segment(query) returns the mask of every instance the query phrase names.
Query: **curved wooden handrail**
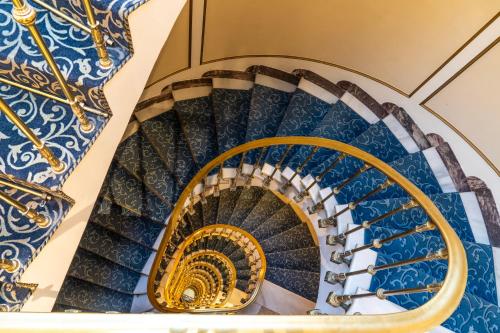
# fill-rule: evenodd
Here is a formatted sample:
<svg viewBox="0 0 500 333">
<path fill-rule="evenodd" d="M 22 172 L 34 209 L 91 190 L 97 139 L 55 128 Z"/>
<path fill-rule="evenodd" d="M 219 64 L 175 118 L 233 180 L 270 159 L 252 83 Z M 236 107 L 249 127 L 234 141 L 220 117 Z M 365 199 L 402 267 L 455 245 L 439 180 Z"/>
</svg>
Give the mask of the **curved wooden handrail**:
<svg viewBox="0 0 500 333">
<path fill-rule="evenodd" d="M 430 300 L 418 308 L 404 312 L 387 314 L 354 316 L 281 316 L 270 319 L 265 316 L 253 317 L 249 320 L 238 316 L 224 316 L 222 320 L 213 321 L 210 316 L 204 320 L 200 317 L 196 317 L 200 328 L 217 330 L 228 329 L 251 332 L 279 328 L 285 331 L 322 332 L 328 331 L 357 332 L 423 332 L 440 325 L 444 321 L 453 313 L 458 306 L 465 290 L 467 273 L 467 263 L 464 249 L 460 240 L 454 231 L 431 200 L 415 185 L 383 161 L 368 153 L 358 148 L 342 142 L 316 137 L 303 137 L 292 136 L 268 138 L 252 141 L 236 147 L 223 153 L 208 163 L 193 177 L 180 196 L 171 216 L 170 222 L 165 233 L 156 256 L 151 272 L 157 272 L 162 256 L 170 239 L 177 228 L 184 204 L 197 184 L 213 169 L 225 161 L 244 152 L 259 148 L 278 145 L 309 145 L 334 150 L 358 158 L 381 172 L 407 192 L 423 209 L 436 226 L 439 231 L 448 251 L 448 269 L 442 287 Z M 164 311 L 154 296 L 154 274 L 150 274 L 148 282 L 148 297 L 155 308 L 160 311 Z"/>
</svg>

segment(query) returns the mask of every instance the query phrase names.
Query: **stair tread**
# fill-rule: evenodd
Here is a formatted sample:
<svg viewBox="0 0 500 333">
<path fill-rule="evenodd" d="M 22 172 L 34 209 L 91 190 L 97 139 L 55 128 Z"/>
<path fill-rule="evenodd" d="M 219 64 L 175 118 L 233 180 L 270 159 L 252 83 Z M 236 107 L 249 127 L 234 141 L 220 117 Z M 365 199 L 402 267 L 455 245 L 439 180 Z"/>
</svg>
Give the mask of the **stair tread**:
<svg viewBox="0 0 500 333">
<path fill-rule="evenodd" d="M 73 277 L 104 287 L 124 293 L 133 294 L 141 274 L 127 268 L 86 250 L 82 248 L 78 248 L 74 256 L 67 274 Z"/>
<path fill-rule="evenodd" d="M 326 114 L 322 120 L 311 133 L 310 136 L 319 137 L 335 140 L 347 143 L 355 139 L 360 134 L 367 130 L 370 124 L 342 101 L 339 101 L 332 106 L 330 111 Z M 312 172 L 313 168 L 326 160 L 331 154 L 331 150 L 320 149 L 305 167 L 302 174 L 305 175 Z M 312 148 L 308 146 L 302 146 L 290 160 L 288 166 L 293 169 L 297 168 L 301 162 L 305 160 L 310 153 Z"/>
<path fill-rule="evenodd" d="M 320 255 L 319 248 L 315 246 L 311 247 L 279 252 L 275 252 L 266 254 L 267 265 L 270 267 L 283 268 L 307 271 L 315 272 L 320 273 Z"/>
<path fill-rule="evenodd" d="M 63 283 L 57 297 L 56 302 L 67 306 L 74 306 L 78 308 L 89 309 L 100 312 L 110 311 L 125 312 L 130 312 L 133 299 L 133 295 L 122 293 L 88 282 L 71 277 L 67 277 Z"/>
<path fill-rule="evenodd" d="M 284 203 L 274 194 L 270 191 L 266 191 L 260 199 L 254 206 L 243 222 L 240 227 L 245 230 L 251 232 L 257 228 L 280 209 L 283 207 Z"/>
<path fill-rule="evenodd" d="M 242 189 L 241 187 L 237 187 L 234 191 L 227 189 L 220 191 L 220 195 L 217 219 L 218 223 L 226 224 L 229 220 L 236 205 L 239 197 L 241 193 Z"/>
<path fill-rule="evenodd" d="M 252 90 L 214 88 L 212 92 L 212 98 L 214 118 L 217 131 L 217 139 L 219 154 L 244 143 L 246 134 L 247 126 Z M 237 166 L 238 160 L 234 160 L 226 161 L 225 166 L 229 166 L 233 167 Z"/>
<path fill-rule="evenodd" d="M 266 271 L 266 280 L 278 285 L 292 292 L 310 300 L 316 302 L 318 292 L 320 277 L 320 273 L 315 272 L 278 268 L 272 267 L 268 267 Z"/>
<path fill-rule="evenodd" d="M 93 214 L 91 217 L 91 221 L 101 226 L 125 237 L 133 240 L 147 247 L 152 248 L 154 245 L 160 233 L 164 229 L 164 225 L 144 217 L 123 216 L 117 213 L 110 214 Z"/>
<path fill-rule="evenodd" d="M 292 208 L 288 205 L 284 205 L 283 207 L 270 217 L 263 223 L 260 224 L 256 229 L 252 231 L 252 235 L 260 242 L 275 235 L 285 231 L 294 227 L 302 223 L 302 222 L 297 216 Z"/>
<path fill-rule="evenodd" d="M 170 205 L 174 204 L 180 194 L 177 183 L 173 175 L 165 167 L 161 159 L 148 141 L 143 137 L 141 132 L 139 131 L 120 144 L 115 154 L 115 158 L 121 166 L 125 168 L 132 175 L 144 183 L 149 190 L 159 197 L 166 203 Z"/>
<path fill-rule="evenodd" d="M 305 224 L 300 224 L 281 233 L 275 235 L 261 242 L 260 244 L 263 249 L 266 253 L 276 252 L 280 252 L 288 250 L 310 247 L 315 245 L 309 230 Z"/>
<path fill-rule="evenodd" d="M 458 235 L 462 241 L 476 242 L 462 201 L 460 193 L 452 192 L 450 193 L 430 194 L 429 197 L 440 211 Z M 408 202 L 409 198 L 394 198 L 365 201 L 357 205 L 355 209 L 345 213 L 350 215 L 354 224 L 360 224 L 365 221 L 381 215 L 399 207 Z M 416 207 L 409 210 L 399 212 L 376 223 L 377 227 L 387 227 L 400 230 L 403 230 L 411 228 L 426 221 L 427 216 L 421 207 Z"/>
<path fill-rule="evenodd" d="M 422 152 L 419 152 L 407 155 L 395 161 L 388 163 L 389 165 L 417 186 L 427 195 L 442 193 L 443 191 L 434 173 Z M 373 190 L 378 186 L 386 181 L 388 178 L 376 169 L 372 168 L 361 175 L 357 177 L 344 187 L 336 196 L 337 201 L 343 203 L 347 203 L 355 200 L 361 197 L 365 194 Z M 409 195 L 399 186 L 395 184 L 386 189 L 375 194 L 369 197 L 373 200 L 389 198 L 401 198 Z"/>
<path fill-rule="evenodd" d="M 146 189 L 141 182 L 126 172 L 127 171 L 115 163 L 110 168 L 107 175 L 108 181 L 108 186 L 104 185 L 102 190 L 101 195 L 112 202 L 126 209 L 131 211 L 137 215 L 144 215 L 158 222 L 164 222 L 171 210 L 171 206 L 168 206 L 159 198 Z"/>
<path fill-rule="evenodd" d="M 201 168 L 218 155 L 218 150 L 214 118 L 211 105 L 211 98 L 207 96 L 178 101 L 175 102 L 174 109 L 180 121 L 183 132 L 187 141 L 196 164 Z"/>
<path fill-rule="evenodd" d="M 463 332 L 467 331 L 488 332 L 500 322 L 500 308 L 495 304 L 490 302 L 479 296 L 466 291 L 459 306 L 455 311 L 443 324 L 443 326 L 452 330 Z M 372 284 L 370 288 L 372 291 L 379 287 L 387 290 L 412 287 L 414 287 L 417 280 L 421 285 L 434 282 L 435 278 L 425 273 L 419 269 L 411 268 L 410 270 L 402 268 L 392 270 L 380 275 L 377 273 L 372 279 Z M 387 298 L 391 301 L 407 309 L 413 309 L 428 301 L 432 294 L 426 293 L 417 293 L 419 294 L 397 296 Z M 388 262 L 388 260 L 383 260 L 379 263 Z"/>
<path fill-rule="evenodd" d="M 232 225 L 237 226 L 241 225 L 253 208 L 255 204 L 264 194 L 264 190 L 258 187 L 251 187 L 249 188 L 244 188 L 241 193 L 239 197 L 228 224 Z"/>
<path fill-rule="evenodd" d="M 495 269 L 493 261 L 493 255 L 491 246 L 464 241 L 462 241 L 465 249 L 468 263 L 468 274 L 466 290 L 481 297 L 491 303 L 498 304 L 496 286 L 496 282 Z M 424 234 L 414 234 L 400 240 L 396 240 L 384 246 L 377 251 L 396 260 L 418 257 L 427 255 L 429 251 L 435 251 L 444 247 L 444 243 L 439 236 Z M 447 263 L 439 260 L 426 263 L 421 263 L 417 266 L 424 272 L 428 272 L 431 275 L 443 281 L 447 270 Z M 365 243 L 370 241 L 375 238 L 384 238 L 400 231 L 379 227 L 371 227 L 365 234 Z"/>
<path fill-rule="evenodd" d="M 308 93 L 298 87 L 291 97 L 282 119 L 280 123 L 275 136 L 307 136 L 322 120 L 331 109 L 332 105 Z M 270 164 L 274 165 L 278 163 L 286 149 L 285 145 L 284 146 L 272 147 L 268 150 L 266 161 Z M 284 163 L 286 164 L 290 155 L 294 153 L 292 151 Z"/>
<path fill-rule="evenodd" d="M 385 162 L 390 162 L 408 155 L 409 153 L 399 140 L 391 131 L 387 125 L 381 120 L 371 126 L 353 140 L 349 142 L 349 144 L 375 156 Z M 353 157 L 348 156 L 337 164 L 333 170 L 326 174 L 320 183 L 324 187 L 332 187 L 337 185 L 350 176 L 363 165 L 363 162 Z M 338 156 L 335 154 L 327 159 L 319 166 L 313 170 L 313 174 L 319 174 Z"/>
<path fill-rule="evenodd" d="M 59 198 L 55 198 L 44 203 L 42 199 L 22 192 L 3 187 L 1 190 L 6 192 L 10 196 L 25 205 L 30 207 L 40 214 L 50 219 L 51 223 L 47 228 L 40 228 L 34 223 L 11 206 L 3 202 L 0 202 L 0 209 L 3 213 L 2 224 L 2 232 L 0 235 L 0 251 L 5 259 L 17 259 L 20 263 L 20 269 L 13 273 L 6 272 L 5 270 L 0 270 L 2 276 L 6 282 L 13 282 L 17 280 L 33 259 L 45 245 L 48 239 L 56 230 L 67 213 L 71 209 L 71 204 Z"/>
<path fill-rule="evenodd" d="M 198 169 L 189 149 L 187 142 L 178 119 L 173 109 L 158 116 L 141 123 L 141 128 L 145 136 L 161 158 L 164 164 L 169 171 L 174 174 L 179 187 L 179 191 L 185 187 L 194 175 Z"/>
<path fill-rule="evenodd" d="M 207 202 L 204 204 L 202 204 L 203 218 L 203 222 L 204 226 L 212 225 L 217 223 L 217 215 L 219 203 L 219 197 L 216 197 L 212 195 L 211 195 L 206 198 Z"/>
<path fill-rule="evenodd" d="M 84 249 L 107 259 L 137 272 L 141 272 L 144 266 L 151 254 L 152 250 L 145 247 L 129 239 L 112 232 L 93 223 L 89 223 L 86 228 L 79 245 Z"/>
<path fill-rule="evenodd" d="M 20 311 L 25 302 L 29 299 L 34 289 L 32 287 L 19 284 L 12 284 L 4 282 L 0 282 L 0 308 L 3 311 Z"/>
</svg>

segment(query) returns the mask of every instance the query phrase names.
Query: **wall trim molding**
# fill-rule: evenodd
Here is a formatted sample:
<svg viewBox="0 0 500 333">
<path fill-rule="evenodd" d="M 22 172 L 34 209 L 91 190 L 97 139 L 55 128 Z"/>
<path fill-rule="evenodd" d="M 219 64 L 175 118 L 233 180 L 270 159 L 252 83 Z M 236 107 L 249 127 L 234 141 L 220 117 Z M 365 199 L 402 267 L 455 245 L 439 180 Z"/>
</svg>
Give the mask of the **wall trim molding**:
<svg viewBox="0 0 500 333">
<path fill-rule="evenodd" d="M 429 107 L 423 104 L 420 104 L 421 107 L 444 123 L 450 128 L 466 142 L 491 168 L 500 178 L 500 171 L 497 167 L 487 156 L 483 151 L 479 148 L 463 133 L 450 122 L 445 118 L 435 111 Z"/>
<path fill-rule="evenodd" d="M 422 105 L 429 101 L 443 89 L 447 86 L 458 77 L 484 55 L 490 50 L 497 45 L 500 41 L 500 37 L 496 37 L 498 38 L 492 42 L 472 59 L 467 63 L 458 71 L 442 84 L 420 103 Z"/>
<path fill-rule="evenodd" d="M 408 97 L 412 97 L 418 91 L 428 82 L 434 77 L 449 63 L 459 54 L 485 30 L 495 22 L 500 16 L 500 12 L 498 12 L 485 24 L 475 33 L 460 47 L 451 55 L 435 70 L 421 83 L 410 93 Z"/>
</svg>

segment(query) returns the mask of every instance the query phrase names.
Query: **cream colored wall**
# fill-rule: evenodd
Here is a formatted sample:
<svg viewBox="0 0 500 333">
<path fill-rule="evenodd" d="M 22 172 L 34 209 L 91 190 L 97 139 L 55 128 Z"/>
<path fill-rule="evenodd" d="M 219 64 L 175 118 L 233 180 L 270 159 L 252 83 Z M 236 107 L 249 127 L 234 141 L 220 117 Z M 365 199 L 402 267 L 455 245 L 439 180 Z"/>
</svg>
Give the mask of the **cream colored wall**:
<svg viewBox="0 0 500 333">
<path fill-rule="evenodd" d="M 246 55 L 284 55 L 301 57 L 323 61 L 345 67 L 374 77 L 409 94 L 499 11 L 500 0 L 424 0 L 358 0 L 354 1 L 336 0 L 316 0 L 312 1 L 292 0 L 206 0 L 206 14 L 204 38 L 203 61 Z"/>
<path fill-rule="evenodd" d="M 285 58 L 294 59 L 328 65 L 351 73 L 350 77 L 363 76 L 386 86 L 419 104 L 426 100 L 448 80 L 500 35 L 500 0 L 426 0 L 381 0 L 377 1 L 363 0 L 348 1 L 340 0 L 318 0 L 307 2 L 292 0 L 284 2 L 279 0 L 192 0 L 192 28 L 189 36 L 183 35 L 184 40 L 191 40 L 191 69 L 227 60 L 257 56 L 259 60 L 272 56 L 281 64 Z M 445 108 L 441 104 L 435 114 L 478 152 L 483 151 L 483 157 L 499 176 L 499 154 L 491 137 L 495 130 L 494 106 L 499 104 L 496 94 L 489 94 L 489 102 L 478 105 L 474 111 L 481 116 L 473 117 L 470 113 L 470 108 Z M 175 77 L 186 77 L 195 72 L 187 71 L 185 75 L 174 75 L 159 64 L 180 61 L 163 52 L 155 69 L 154 81 L 149 84 L 142 98 L 154 95 Z M 483 132 L 470 135 L 481 118 L 488 122 L 480 123 L 487 128 Z M 452 98 L 451 87 L 440 92 L 442 101 Z M 438 95 L 425 105 L 431 107 L 437 103 Z M 174 42 L 168 42 L 166 48 L 175 48 Z M 477 78 L 482 77 L 478 69 L 476 73 Z M 434 112 L 428 108 L 421 112 Z M 468 95 L 461 94 L 459 101 Z M 481 91 L 477 97 L 487 94 Z"/>
<path fill-rule="evenodd" d="M 466 136 L 498 166 L 500 166 L 500 50 L 500 43 L 496 45 L 439 92 L 425 104 L 435 112 L 461 131 Z"/>
<path fill-rule="evenodd" d="M 173 27 L 171 32 L 161 51 L 161 55 L 157 60 L 149 77 L 146 86 L 153 84 L 164 77 L 181 70 L 188 68 L 190 64 L 189 55 L 190 39 L 189 35 L 190 31 L 190 1 L 187 1 L 183 8 Z"/>
</svg>

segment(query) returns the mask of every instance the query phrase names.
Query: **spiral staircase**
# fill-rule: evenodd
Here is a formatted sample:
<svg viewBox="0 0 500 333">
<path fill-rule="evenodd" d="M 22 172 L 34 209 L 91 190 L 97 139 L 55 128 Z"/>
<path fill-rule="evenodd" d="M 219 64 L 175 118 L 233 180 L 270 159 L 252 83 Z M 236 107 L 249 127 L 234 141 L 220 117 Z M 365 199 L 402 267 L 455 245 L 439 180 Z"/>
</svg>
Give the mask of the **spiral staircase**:
<svg viewBox="0 0 500 333">
<path fill-rule="evenodd" d="M 464 174 L 451 148 L 437 133 L 423 133 L 405 110 L 391 103 L 380 104 L 360 87 L 348 81 L 333 82 L 310 70 L 298 69 L 290 73 L 257 64 L 244 71 L 218 69 L 206 72 L 202 77 L 165 86 L 161 94 L 138 104 L 111 164 L 88 223 L 53 308 L 53 312 L 79 312 L 132 313 L 157 312 L 202 314 L 292 314 L 283 306 L 270 309 L 263 300 L 272 285 L 275 291 L 267 297 L 301 302 L 312 306 L 289 322 L 288 330 L 351 329 L 361 331 L 497 332 L 500 328 L 500 241 L 500 218 L 491 192 L 482 180 Z M 15 37 L 2 41 L 0 69 L 0 142 L 2 146 L 0 182 L 0 310 L 19 311 L 36 288 L 36 283 L 20 283 L 21 276 L 54 233 L 75 202 L 60 189 L 112 117 L 102 88 L 133 55 L 127 16 L 146 1 L 126 1 L 29 1 L 0 1 L 1 26 Z M 276 327 L 262 316 L 252 319 L 264 329 Z"/>
</svg>

